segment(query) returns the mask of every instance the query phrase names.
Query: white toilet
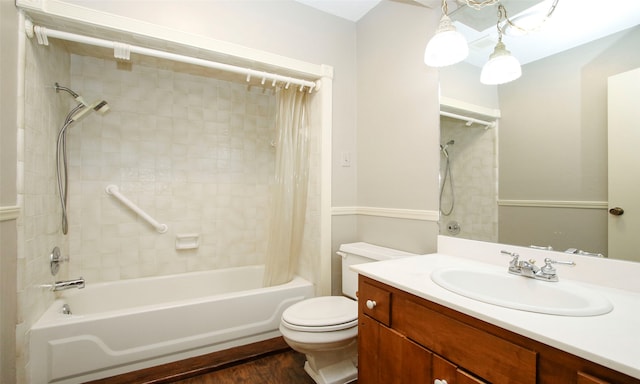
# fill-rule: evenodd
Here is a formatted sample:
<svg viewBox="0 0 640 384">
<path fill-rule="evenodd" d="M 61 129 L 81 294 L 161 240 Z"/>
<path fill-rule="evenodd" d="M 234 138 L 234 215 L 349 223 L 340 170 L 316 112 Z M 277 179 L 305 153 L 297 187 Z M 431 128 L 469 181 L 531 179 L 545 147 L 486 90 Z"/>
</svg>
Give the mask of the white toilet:
<svg viewBox="0 0 640 384">
<path fill-rule="evenodd" d="M 358 309 L 356 299 L 358 275 L 349 269 L 350 265 L 416 255 L 409 253 L 361 242 L 341 245 L 338 253 L 342 258 L 342 291 L 345 296 L 324 296 L 307 299 L 292 305 L 283 312 L 279 329 L 284 339 L 291 348 L 306 355 L 305 370 L 318 384 L 338 384 L 349 383 L 357 379 L 357 337 Z"/>
</svg>

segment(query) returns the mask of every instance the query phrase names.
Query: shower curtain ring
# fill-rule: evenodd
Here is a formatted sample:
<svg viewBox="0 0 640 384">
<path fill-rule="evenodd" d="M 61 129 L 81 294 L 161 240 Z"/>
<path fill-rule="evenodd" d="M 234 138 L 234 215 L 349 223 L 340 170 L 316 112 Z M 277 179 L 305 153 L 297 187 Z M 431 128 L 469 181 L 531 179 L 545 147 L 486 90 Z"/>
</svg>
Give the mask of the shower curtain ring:
<svg viewBox="0 0 640 384">
<path fill-rule="evenodd" d="M 131 50 L 129 45 L 124 43 L 114 42 L 114 56 L 117 60 L 130 61 L 130 52 Z"/>
<path fill-rule="evenodd" d="M 37 38 L 38 44 L 47 46 L 49 45 L 46 28 L 44 27 L 39 26 L 35 26 L 34 29 Z"/>
</svg>

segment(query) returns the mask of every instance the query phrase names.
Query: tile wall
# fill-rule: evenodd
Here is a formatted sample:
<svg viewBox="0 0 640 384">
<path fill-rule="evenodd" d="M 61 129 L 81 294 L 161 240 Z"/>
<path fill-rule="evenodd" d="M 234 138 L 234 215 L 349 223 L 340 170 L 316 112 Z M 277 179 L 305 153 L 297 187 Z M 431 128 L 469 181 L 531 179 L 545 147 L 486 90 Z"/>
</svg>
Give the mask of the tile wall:
<svg viewBox="0 0 640 384">
<path fill-rule="evenodd" d="M 23 207 L 18 222 L 17 296 L 18 305 L 16 341 L 17 349 L 17 367 L 25 367 L 29 360 L 27 347 L 28 333 L 31 326 L 45 309 L 53 302 L 54 296 L 44 285 L 52 283 L 55 279 L 51 274 L 49 266 L 49 255 L 54 246 L 58 245 L 66 253 L 68 249 L 60 231 L 60 207 L 57 196 L 55 177 L 55 151 L 56 133 L 67 112 L 68 99 L 66 94 L 55 94 L 54 82 L 64 84 L 69 82 L 69 55 L 53 42 L 47 47 L 40 47 L 28 40 L 26 47 L 24 96 L 25 108 L 24 121 L 19 125 L 18 138 L 18 170 L 17 174 L 18 204 Z M 29 382 L 25 378 L 26 370 L 18 369 L 18 382 Z"/>
<path fill-rule="evenodd" d="M 497 128 L 487 129 L 477 124 L 466 126 L 465 122 L 449 118 L 441 117 L 441 143 L 445 144 L 450 140 L 455 140 L 455 144 L 448 146 L 450 156 L 455 200 L 454 210 L 450 216 L 441 216 L 440 225 L 440 235 L 451 235 L 447 230 L 447 224 L 455 220 L 460 226 L 460 233 L 456 236 L 468 239 L 496 242 L 498 238 L 497 191 Z M 444 208 L 449 209 L 451 203 L 449 186 L 447 183 L 442 203 Z M 441 175 L 444 171 L 445 159 L 441 153 Z"/>
<path fill-rule="evenodd" d="M 166 62 L 153 66 L 117 64 L 113 61 L 86 56 L 71 55 L 71 85 L 89 101 L 105 99 L 112 109 L 103 116 L 93 113 L 69 132 L 70 224 L 70 253 L 74 259 L 69 265 L 71 276 L 81 275 L 91 282 L 115 280 L 262 263 L 266 244 L 269 184 L 273 176 L 275 149 L 270 142 L 275 139 L 275 96 L 272 90 L 228 82 L 201 75 L 175 71 Z M 169 226 L 168 233 L 161 234 L 104 191 L 108 184 L 117 185 L 122 193 L 158 221 Z M 177 250 L 175 245 L 178 234 L 200 234 L 199 249 Z"/>
</svg>

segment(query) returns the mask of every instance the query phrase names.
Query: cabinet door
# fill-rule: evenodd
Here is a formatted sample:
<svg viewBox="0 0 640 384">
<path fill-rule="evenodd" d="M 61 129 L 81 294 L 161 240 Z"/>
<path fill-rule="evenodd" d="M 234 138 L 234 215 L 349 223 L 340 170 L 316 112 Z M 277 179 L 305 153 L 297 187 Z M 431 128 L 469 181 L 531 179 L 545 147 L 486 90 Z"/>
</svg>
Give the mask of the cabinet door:
<svg viewBox="0 0 640 384">
<path fill-rule="evenodd" d="M 577 379 L 577 384 L 609 384 L 609 382 L 600 379 L 590 375 L 582 372 L 578 372 Z"/>
<path fill-rule="evenodd" d="M 391 329 L 364 315 L 359 322 L 359 349 L 358 384 L 388 384 L 427 383 L 431 382 L 431 352 L 425 349 Z"/>
<path fill-rule="evenodd" d="M 471 375 L 458 367 L 454 364 L 445 359 L 433 353 L 432 359 L 433 380 L 429 382 L 452 384 L 486 384 L 486 382 Z"/>
<path fill-rule="evenodd" d="M 358 327 L 358 384 L 375 384 L 379 383 L 379 369 L 378 358 L 380 354 L 379 351 L 380 323 L 365 315 L 360 315 Z"/>
</svg>

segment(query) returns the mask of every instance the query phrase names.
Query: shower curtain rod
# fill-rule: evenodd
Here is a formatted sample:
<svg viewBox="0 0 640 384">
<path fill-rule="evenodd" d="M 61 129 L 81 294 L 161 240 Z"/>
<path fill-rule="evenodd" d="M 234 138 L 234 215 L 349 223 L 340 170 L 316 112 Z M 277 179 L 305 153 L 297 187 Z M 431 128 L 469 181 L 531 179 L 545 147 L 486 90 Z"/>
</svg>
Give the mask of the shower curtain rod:
<svg viewBox="0 0 640 384">
<path fill-rule="evenodd" d="M 264 85 L 268 80 L 273 87 L 279 82 L 285 84 L 285 88 L 289 88 L 290 83 L 300 87 L 300 91 L 307 87 L 309 93 L 320 88 L 320 81 L 310 81 L 282 75 L 202 59 L 128 44 L 80 35 L 47 28 L 33 24 L 30 20 L 27 20 L 25 26 L 27 36 L 31 39 L 35 35 L 39 44 L 49 46 L 48 37 L 54 38 L 97 46 L 114 50 L 114 57 L 119 60 L 130 61 L 130 53 L 134 53 L 210 68 L 222 70 L 246 76 L 246 81 L 249 82 L 252 77 L 262 79 L 261 84 Z"/>
<path fill-rule="evenodd" d="M 483 125 L 485 125 L 485 129 L 494 128 L 496 124 L 495 120 L 491 122 L 470 117 L 457 114 L 444 111 L 440 111 L 440 115 L 443 116 L 454 118 L 460 120 L 467 121 L 468 126 L 472 124 L 470 123 L 475 123 Z"/>
</svg>

